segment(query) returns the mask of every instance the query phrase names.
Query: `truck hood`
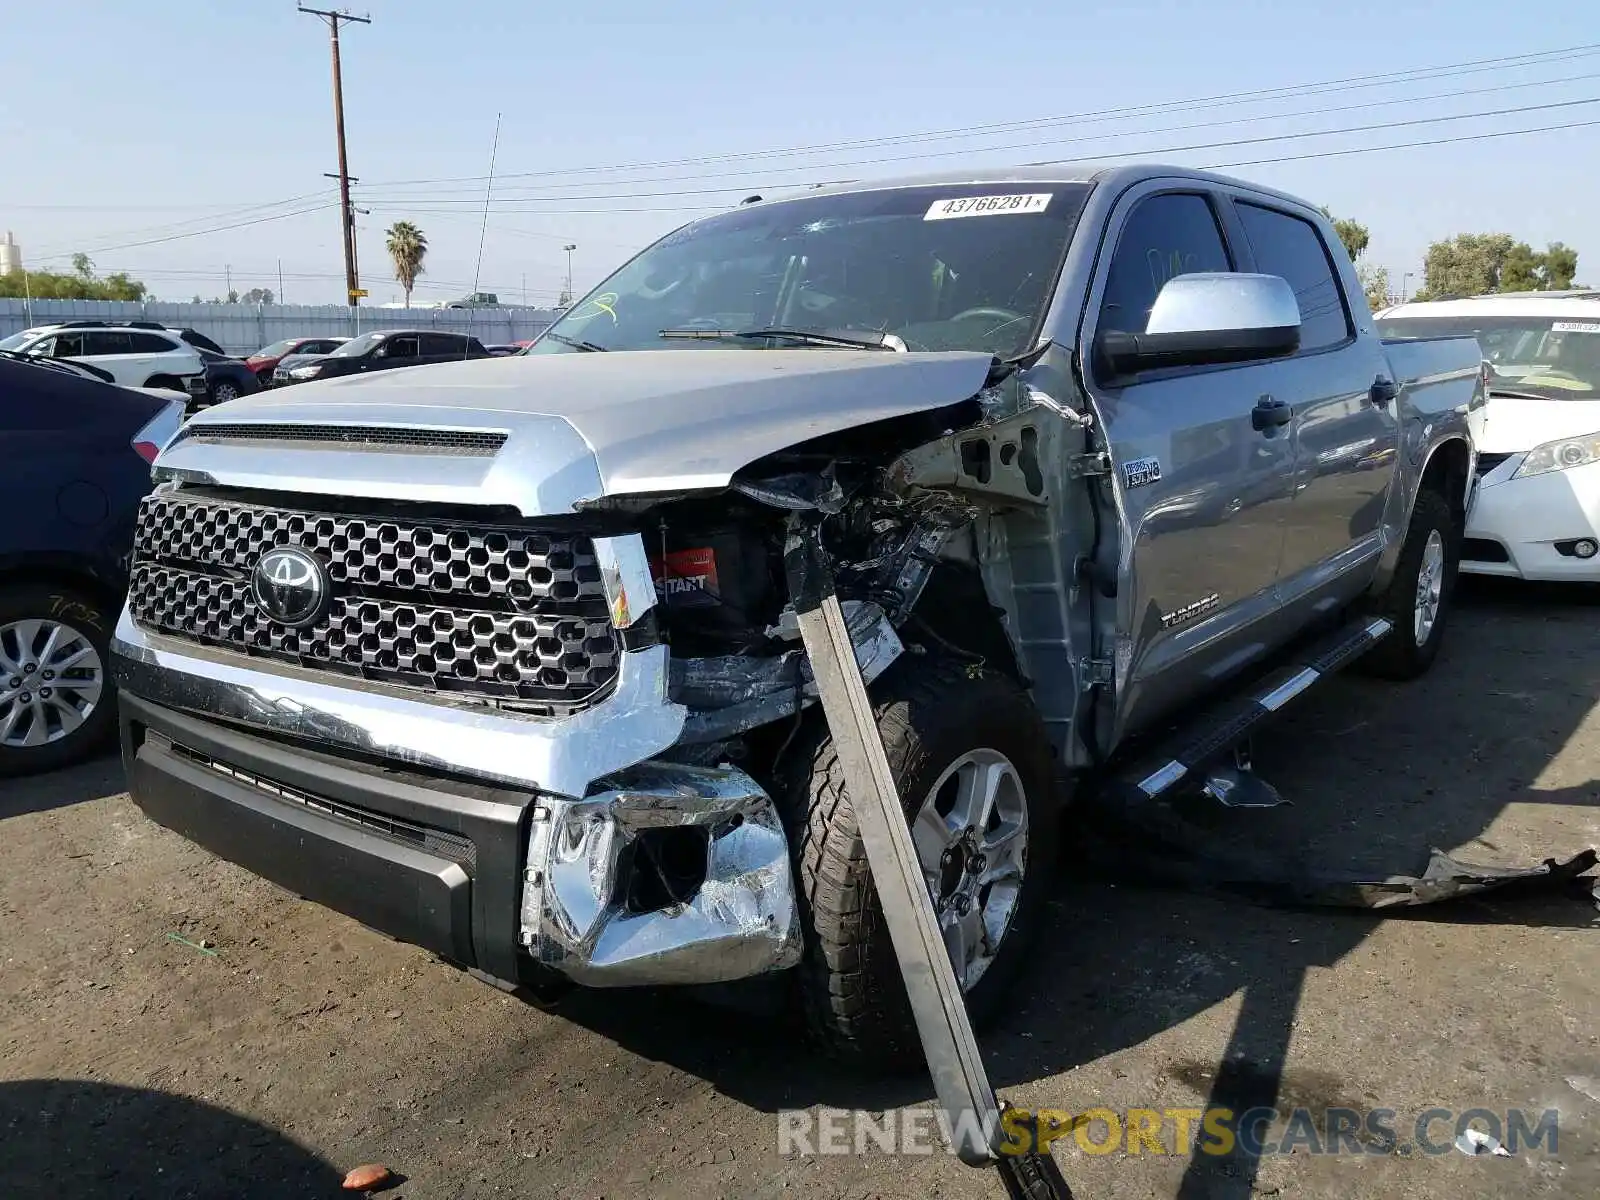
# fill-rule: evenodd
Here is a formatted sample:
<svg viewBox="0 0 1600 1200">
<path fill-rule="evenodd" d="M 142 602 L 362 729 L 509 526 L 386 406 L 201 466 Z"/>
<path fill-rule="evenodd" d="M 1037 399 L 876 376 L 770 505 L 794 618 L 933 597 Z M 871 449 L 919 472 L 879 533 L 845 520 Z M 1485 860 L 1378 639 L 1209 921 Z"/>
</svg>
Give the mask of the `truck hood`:
<svg viewBox="0 0 1600 1200">
<path fill-rule="evenodd" d="M 1564 399 L 1531 399 L 1491 395 L 1484 411 L 1481 431 L 1474 430 L 1480 453 L 1517 453 L 1529 451 L 1546 442 L 1600 432 L 1600 398 Z"/>
<path fill-rule="evenodd" d="M 979 352 L 901 354 L 871 350 L 674 350 L 534 355 L 439 364 L 313 382 L 236 400 L 197 415 L 156 465 L 233 486 L 435 502 L 511 505 L 527 516 L 567 513 L 598 497 L 679 492 L 724 487 L 746 464 L 800 442 L 868 423 L 960 403 L 983 388 L 993 359 Z M 469 453 L 404 442 L 405 430 L 483 432 L 505 435 L 499 450 Z M 386 439 L 358 444 L 296 435 L 294 426 L 382 428 Z M 259 437 L 243 437 L 249 425 L 264 426 Z"/>
</svg>

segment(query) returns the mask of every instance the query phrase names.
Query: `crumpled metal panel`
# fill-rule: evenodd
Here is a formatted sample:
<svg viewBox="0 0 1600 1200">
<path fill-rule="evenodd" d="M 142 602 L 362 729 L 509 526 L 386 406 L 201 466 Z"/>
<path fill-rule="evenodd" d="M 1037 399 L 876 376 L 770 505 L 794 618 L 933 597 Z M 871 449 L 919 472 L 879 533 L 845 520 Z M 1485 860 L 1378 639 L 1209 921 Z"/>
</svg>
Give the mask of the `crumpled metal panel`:
<svg viewBox="0 0 1600 1200">
<path fill-rule="evenodd" d="M 795 713 L 816 700 L 817 692 L 809 662 L 799 646 L 772 657 L 726 656 L 672 660 L 669 669 L 669 696 L 690 710 L 680 742 L 688 745 L 723 739 Z M 862 674 L 868 682 L 878 677 L 905 649 L 884 609 L 872 602 L 852 600 L 842 604 Z"/>
<path fill-rule="evenodd" d="M 707 768 L 648 761 L 601 782 L 602 791 L 580 801 L 541 800 L 532 823 L 522 903 L 522 941 L 536 960 L 589 987 L 722 983 L 791 967 L 801 959 L 802 938 L 787 841 L 775 804 L 751 777 L 732 767 Z M 627 873 L 637 867 L 630 849 L 643 832 L 674 827 L 702 828 L 707 834 L 705 879 L 690 901 L 643 914 L 626 909 Z"/>
</svg>

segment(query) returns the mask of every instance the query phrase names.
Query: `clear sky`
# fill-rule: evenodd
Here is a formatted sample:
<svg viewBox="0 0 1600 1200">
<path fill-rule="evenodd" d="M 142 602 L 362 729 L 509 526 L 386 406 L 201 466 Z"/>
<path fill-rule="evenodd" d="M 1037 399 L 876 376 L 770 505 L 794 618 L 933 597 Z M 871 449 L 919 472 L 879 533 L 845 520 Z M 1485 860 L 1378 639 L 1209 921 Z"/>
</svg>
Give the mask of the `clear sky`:
<svg viewBox="0 0 1600 1200">
<path fill-rule="evenodd" d="M 1522 7 L 1479 0 L 1122 0 L 768 4 L 699 0 L 692 4 L 370 0 L 371 24 L 344 27 L 346 125 L 360 217 L 359 259 L 372 304 L 399 298 L 383 249 L 383 228 L 398 218 L 420 225 L 432 246 L 418 300 L 441 300 L 471 290 L 496 113 L 502 122 L 479 287 L 548 304 L 562 287 L 569 241 L 579 293 L 643 243 L 699 213 L 798 184 L 920 171 L 967 161 L 996 164 L 1099 155 L 1213 165 L 1599 120 L 1600 46 L 1517 66 L 1461 64 L 1600 44 L 1600 7 L 1592 0 L 1552 0 Z M 73 250 L 89 251 L 100 271 L 128 269 L 163 299 L 212 298 L 226 288 L 279 287 L 288 302 L 337 303 L 343 286 L 334 190 L 322 173 L 336 170 L 327 29 L 285 0 L 79 0 L 64 10 L 13 10 L 0 46 L 0 229 L 14 230 L 29 268 L 63 267 Z M 1370 226 L 1369 259 L 1418 284 L 1425 245 L 1457 231 L 1507 231 L 1536 247 L 1560 239 L 1580 250 L 1579 281 L 1600 284 L 1600 124 L 1523 136 L 1230 168 L 1232 173 L 1287 189 Z M 1388 84 L 1294 92 L 1240 104 L 1214 98 L 1427 68 L 1452 69 Z M 1463 119 L 1321 136 L 1313 132 L 1489 112 Z M 917 137 L 977 125 L 1003 128 L 965 136 Z M 846 148 L 775 155 L 772 151 L 843 144 Z"/>
</svg>

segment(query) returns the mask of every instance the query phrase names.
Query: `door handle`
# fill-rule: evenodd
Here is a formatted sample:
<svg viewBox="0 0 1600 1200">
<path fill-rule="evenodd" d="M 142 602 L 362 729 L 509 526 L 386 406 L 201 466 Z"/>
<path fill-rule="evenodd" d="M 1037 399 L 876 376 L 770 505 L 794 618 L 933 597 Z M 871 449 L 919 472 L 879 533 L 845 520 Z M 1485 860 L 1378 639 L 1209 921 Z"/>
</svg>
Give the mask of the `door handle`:
<svg viewBox="0 0 1600 1200">
<path fill-rule="evenodd" d="M 1399 388 L 1395 382 L 1384 377 L 1380 376 L 1375 381 L 1369 391 L 1369 401 L 1376 406 L 1385 406 L 1394 401 L 1398 394 Z"/>
<path fill-rule="evenodd" d="M 1252 410 L 1252 426 L 1256 431 L 1267 433 L 1270 437 L 1272 431 L 1289 424 L 1292 419 L 1293 411 L 1291 405 L 1264 394 Z"/>
</svg>

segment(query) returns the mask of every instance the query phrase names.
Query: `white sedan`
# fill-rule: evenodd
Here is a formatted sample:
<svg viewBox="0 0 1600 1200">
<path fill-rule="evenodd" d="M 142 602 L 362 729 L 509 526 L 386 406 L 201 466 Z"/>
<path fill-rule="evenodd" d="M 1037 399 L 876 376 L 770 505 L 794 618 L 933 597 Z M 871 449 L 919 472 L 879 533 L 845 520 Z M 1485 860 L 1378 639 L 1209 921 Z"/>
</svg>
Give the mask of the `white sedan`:
<svg viewBox="0 0 1600 1200">
<path fill-rule="evenodd" d="M 1478 497 L 1467 526 L 1460 567 L 1463 572 L 1546 581 L 1600 581 L 1600 292 L 1592 297 L 1513 293 L 1462 300 L 1405 304 L 1379 314 L 1378 327 L 1385 338 L 1476 335 L 1492 370 L 1490 400 L 1473 429 L 1478 450 Z"/>
</svg>

